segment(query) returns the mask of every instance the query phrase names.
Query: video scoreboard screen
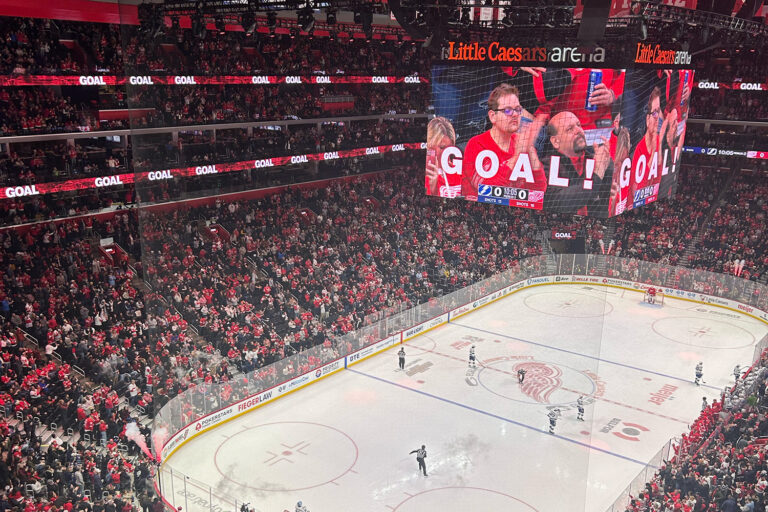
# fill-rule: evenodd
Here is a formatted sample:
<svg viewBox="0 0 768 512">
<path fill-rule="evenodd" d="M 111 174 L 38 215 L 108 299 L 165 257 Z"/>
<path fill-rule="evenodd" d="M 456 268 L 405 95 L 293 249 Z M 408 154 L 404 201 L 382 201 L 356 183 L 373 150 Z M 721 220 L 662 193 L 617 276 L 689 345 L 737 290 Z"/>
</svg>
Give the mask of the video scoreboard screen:
<svg viewBox="0 0 768 512">
<path fill-rule="evenodd" d="M 637 62 L 652 65 L 627 69 L 603 67 L 555 67 L 550 49 L 498 52 L 487 46 L 488 53 L 520 60 L 534 56 L 541 61 L 530 66 L 485 65 L 473 62 L 482 48 L 475 46 L 475 54 L 450 43 L 449 50 L 465 58 L 433 65 L 432 74 L 434 117 L 428 124 L 425 190 L 430 195 L 508 206 L 601 217 L 609 217 L 674 195 L 684 140 L 690 95 L 694 79 L 692 70 L 653 66 L 655 56 L 638 48 Z M 675 55 L 658 53 L 659 62 L 674 61 Z"/>
</svg>

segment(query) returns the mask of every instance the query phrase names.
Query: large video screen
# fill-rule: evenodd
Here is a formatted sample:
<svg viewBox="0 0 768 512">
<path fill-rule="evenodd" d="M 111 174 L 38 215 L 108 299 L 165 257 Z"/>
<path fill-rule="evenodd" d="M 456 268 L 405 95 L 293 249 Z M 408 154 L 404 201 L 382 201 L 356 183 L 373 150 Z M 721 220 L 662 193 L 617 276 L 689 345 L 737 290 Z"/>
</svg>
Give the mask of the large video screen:
<svg viewBox="0 0 768 512">
<path fill-rule="evenodd" d="M 510 206 L 600 217 L 609 217 L 674 195 L 684 139 L 693 74 L 692 70 L 504 67 L 439 64 L 432 68 L 434 118 L 428 123 L 425 189 L 429 195 Z"/>
</svg>

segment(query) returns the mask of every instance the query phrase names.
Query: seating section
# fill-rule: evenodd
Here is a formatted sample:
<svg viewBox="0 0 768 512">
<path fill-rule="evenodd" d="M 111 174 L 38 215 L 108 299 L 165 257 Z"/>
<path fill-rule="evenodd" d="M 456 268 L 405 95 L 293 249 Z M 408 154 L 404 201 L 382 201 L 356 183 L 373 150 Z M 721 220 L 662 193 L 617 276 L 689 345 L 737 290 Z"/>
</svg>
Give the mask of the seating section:
<svg viewBox="0 0 768 512">
<path fill-rule="evenodd" d="M 249 394 L 248 383 L 234 376 L 258 369 L 259 377 L 277 379 L 270 364 L 319 344 L 335 351 L 334 339 L 382 317 L 462 288 L 515 266 L 523 258 L 547 253 L 549 233 L 555 230 L 583 233 L 589 254 L 611 254 L 738 275 L 748 282 L 768 279 L 764 165 L 752 159 L 692 154 L 681 171 L 677 196 L 606 221 L 424 197 L 422 153 L 405 152 L 374 159 L 343 159 L 277 172 L 254 169 L 214 176 L 0 200 L 0 236 L 0 407 L 0 484 L 6 509 L 30 511 L 164 510 L 151 493 L 151 460 L 125 437 L 125 426 L 134 421 L 149 439 L 149 419 L 169 399 L 200 383 L 224 383 L 226 396 L 212 397 L 213 404 Z M 263 121 L 307 121 L 279 127 L 198 130 L 109 140 L 103 137 L 10 142 L 0 157 L 0 186 L 32 185 L 99 176 L 424 141 L 425 119 L 320 123 L 319 118 L 429 112 L 430 87 L 426 84 L 158 85 L 146 86 L 0 87 L 0 137 Z M 6 17 L 0 19 L 0 75 L 181 75 L 193 68 L 196 75 L 429 75 L 431 59 L 421 45 L 391 41 L 378 45 L 317 37 L 253 36 L 233 32 L 196 39 L 190 30 L 169 27 L 157 44 L 144 44 L 137 27 Z M 705 407 L 675 454 L 626 510 L 763 510 L 768 479 L 764 383 L 766 357 L 718 401 Z M 765 119 L 763 92 L 714 90 L 693 95 L 691 117 L 731 120 Z M 739 127 L 702 129 L 692 123 L 687 132 L 687 145 L 740 150 L 768 148 L 764 131 Z M 733 59 L 725 74 L 763 83 L 768 70 L 764 62 L 747 55 Z M 279 185 L 284 190 L 228 199 L 222 194 Z M 697 71 L 699 78 L 724 74 L 715 62 Z M 211 195 L 219 198 L 176 204 L 169 201 Z M 299 181 L 338 178 L 319 185 L 292 186 Z M 316 361 L 306 357 L 294 372 L 307 371 Z M 201 409 L 192 404 L 181 413 L 191 420 Z M 103 110 L 132 111 L 129 115 L 103 116 Z M 757 395 L 757 403 L 744 402 L 749 393 Z"/>
</svg>

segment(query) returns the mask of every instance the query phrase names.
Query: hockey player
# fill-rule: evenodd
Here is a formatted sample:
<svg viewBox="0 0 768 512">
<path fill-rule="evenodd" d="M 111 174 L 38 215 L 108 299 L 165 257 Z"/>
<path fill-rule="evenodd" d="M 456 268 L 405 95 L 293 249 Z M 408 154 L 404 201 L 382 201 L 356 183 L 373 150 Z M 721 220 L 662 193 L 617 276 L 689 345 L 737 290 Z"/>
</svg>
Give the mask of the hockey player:
<svg viewBox="0 0 768 512">
<path fill-rule="evenodd" d="M 305 505 L 304 507 L 302 501 L 298 501 L 296 505 L 295 512 L 309 512 L 309 511 Z"/>
<path fill-rule="evenodd" d="M 518 379 L 519 384 L 522 384 L 524 381 L 526 370 L 522 368 L 517 371 Z"/>
<path fill-rule="evenodd" d="M 695 372 L 695 379 L 694 383 L 699 386 L 703 375 L 703 364 L 704 363 L 700 362 L 696 365 Z"/>
<path fill-rule="evenodd" d="M 408 454 L 412 454 L 416 453 L 416 457 L 420 471 L 423 471 L 423 476 L 428 476 L 426 470 L 425 459 L 427 456 L 425 445 L 422 445 L 420 449 L 413 450 Z"/>
<path fill-rule="evenodd" d="M 577 399 L 577 420 L 580 421 L 584 421 L 583 414 L 584 416 L 584 405 L 583 396 L 579 396 Z"/>
<path fill-rule="evenodd" d="M 709 405 L 706 397 L 703 397 L 702 402 L 701 411 L 704 411 Z"/>
<path fill-rule="evenodd" d="M 472 345 L 469 352 L 469 360 L 468 364 L 470 368 L 476 368 L 476 362 L 475 345 Z"/>
<path fill-rule="evenodd" d="M 398 355 L 399 363 L 399 368 L 400 370 L 404 370 L 405 360 L 405 355 L 404 346 L 403 348 L 402 345 L 397 354 Z"/>
<path fill-rule="evenodd" d="M 549 433 L 554 435 L 554 431 L 559 414 L 553 409 L 548 413 L 549 423 Z"/>
<path fill-rule="evenodd" d="M 737 364 L 734 368 L 733 372 L 735 379 L 735 381 L 738 381 L 741 376 L 741 369 L 739 364 Z"/>
</svg>

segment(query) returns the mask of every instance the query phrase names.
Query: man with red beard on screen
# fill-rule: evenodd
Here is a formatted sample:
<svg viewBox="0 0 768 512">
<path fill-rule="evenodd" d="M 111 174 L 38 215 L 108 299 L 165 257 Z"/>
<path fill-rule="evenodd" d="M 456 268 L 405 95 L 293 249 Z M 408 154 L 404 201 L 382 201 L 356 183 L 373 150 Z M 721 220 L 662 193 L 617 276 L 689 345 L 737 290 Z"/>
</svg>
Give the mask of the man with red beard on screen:
<svg viewBox="0 0 768 512">
<path fill-rule="evenodd" d="M 546 175 L 534 148 L 535 136 L 543 126 L 543 122 L 535 121 L 520 131 L 523 109 L 520 104 L 518 88 L 503 82 L 491 92 L 488 101 L 488 116 L 492 126 L 490 130 L 471 138 L 465 148 L 462 167 L 462 195 L 469 199 L 476 199 L 478 194 L 478 186 L 482 184 L 544 191 L 546 187 Z"/>
</svg>

